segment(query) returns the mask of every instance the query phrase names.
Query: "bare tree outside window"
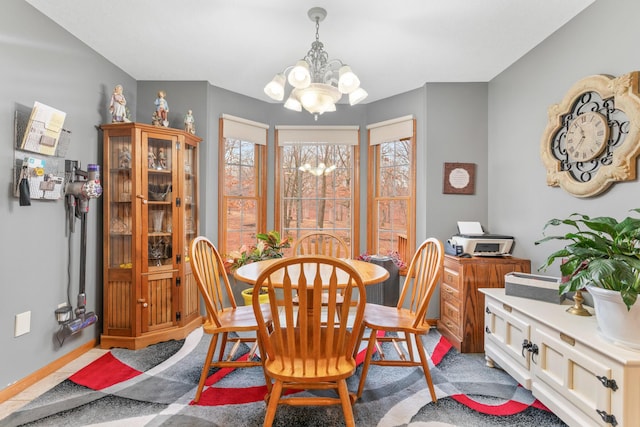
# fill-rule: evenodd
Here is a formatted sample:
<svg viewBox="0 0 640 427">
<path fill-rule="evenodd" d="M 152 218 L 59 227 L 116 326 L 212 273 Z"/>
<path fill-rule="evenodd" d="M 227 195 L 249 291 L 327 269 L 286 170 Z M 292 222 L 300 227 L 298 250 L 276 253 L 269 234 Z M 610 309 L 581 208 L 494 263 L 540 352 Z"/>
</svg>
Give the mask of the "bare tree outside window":
<svg viewBox="0 0 640 427">
<path fill-rule="evenodd" d="M 228 253 L 234 250 L 239 250 L 242 246 L 255 244 L 257 233 L 264 231 L 263 196 L 261 190 L 261 172 L 264 154 L 264 146 L 233 138 L 222 138 L 222 147 L 224 174 L 219 190 L 222 194 L 220 208 L 223 227 L 221 227 L 219 248 L 222 253 Z"/>
<path fill-rule="evenodd" d="M 295 240 L 308 232 L 315 230 L 329 231 L 341 237 L 349 246 L 349 250 L 352 251 L 352 232 L 354 217 L 353 189 L 354 161 L 354 146 L 348 145 L 317 143 L 284 145 L 279 148 L 281 171 L 280 215 L 283 234 Z"/>
<path fill-rule="evenodd" d="M 398 252 L 403 261 L 407 262 L 412 253 L 415 242 L 414 236 L 415 232 L 415 134 L 414 137 L 400 138 L 370 145 L 369 154 L 369 161 L 370 179 L 368 183 L 368 193 L 370 202 L 368 218 L 369 226 L 369 233 L 367 239 L 367 246 L 370 252 L 375 254 L 386 255 Z"/>
</svg>

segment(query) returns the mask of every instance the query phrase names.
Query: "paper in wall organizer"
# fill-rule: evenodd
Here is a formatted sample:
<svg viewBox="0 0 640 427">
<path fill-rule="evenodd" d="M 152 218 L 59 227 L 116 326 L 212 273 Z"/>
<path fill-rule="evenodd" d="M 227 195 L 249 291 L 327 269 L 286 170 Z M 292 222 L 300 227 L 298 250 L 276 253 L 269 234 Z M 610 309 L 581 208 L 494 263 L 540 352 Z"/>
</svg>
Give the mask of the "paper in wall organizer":
<svg viewBox="0 0 640 427">
<path fill-rule="evenodd" d="M 29 151 L 51 156 L 55 155 L 62 131 L 66 113 L 36 101 L 32 110 L 24 135 L 20 148 Z"/>
</svg>

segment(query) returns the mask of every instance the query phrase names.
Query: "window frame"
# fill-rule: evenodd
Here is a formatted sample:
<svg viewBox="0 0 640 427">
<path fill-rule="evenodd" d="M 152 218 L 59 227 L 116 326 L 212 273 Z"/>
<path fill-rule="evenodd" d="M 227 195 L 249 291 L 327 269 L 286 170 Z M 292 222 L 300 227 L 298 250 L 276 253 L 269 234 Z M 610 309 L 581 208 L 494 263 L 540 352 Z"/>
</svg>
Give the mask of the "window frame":
<svg viewBox="0 0 640 427">
<path fill-rule="evenodd" d="M 416 119 L 411 117 L 412 125 L 412 136 L 403 138 L 393 138 L 385 142 L 401 140 L 409 140 L 411 149 L 409 172 L 410 188 L 408 196 L 394 198 L 380 196 L 380 143 L 372 144 L 372 129 L 368 126 L 368 139 L 367 196 L 367 249 L 369 253 L 378 254 L 379 249 L 377 243 L 379 239 L 378 216 L 377 206 L 381 200 L 407 200 L 407 223 L 406 242 L 397 242 L 396 249 L 404 262 L 409 263 L 416 246 L 416 201 L 416 152 L 417 148 L 416 139 Z"/>
<path fill-rule="evenodd" d="M 256 233 L 266 232 L 266 221 L 267 173 L 267 134 L 268 130 L 264 128 L 265 134 L 265 144 L 261 144 L 241 138 L 234 138 L 246 142 L 253 143 L 255 152 L 254 175 L 256 177 L 255 190 L 255 196 L 230 196 L 225 193 L 227 186 L 225 180 L 226 163 L 225 162 L 225 150 L 227 137 L 224 136 L 224 124 L 225 116 L 219 118 L 218 171 L 218 249 L 221 254 L 227 254 L 240 248 L 231 248 L 227 247 L 227 211 L 226 207 L 230 199 L 237 200 L 255 200 L 257 213 L 256 224 Z"/>
<path fill-rule="evenodd" d="M 352 205 L 351 218 L 351 246 L 350 244 L 351 256 L 355 258 L 359 254 L 360 246 L 360 228 L 358 225 L 360 221 L 360 128 L 358 125 L 357 130 L 357 144 L 351 145 L 352 149 L 352 183 L 351 187 L 352 191 L 351 196 Z M 283 222 L 282 207 L 283 203 L 282 186 L 283 184 L 280 171 L 283 167 L 281 158 L 282 154 L 282 150 L 280 142 L 280 131 L 276 126 L 274 139 L 275 143 L 275 167 L 274 216 L 274 224 L 276 224 L 276 228 L 282 232 L 283 228 Z M 320 128 L 318 127 L 309 128 L 309 132 L 313 132 L 314 128 Z M 331 231 L 328 228 L 323 230 Z M 330 125 L 326 128 L 332 128 Z"/>
</svg>

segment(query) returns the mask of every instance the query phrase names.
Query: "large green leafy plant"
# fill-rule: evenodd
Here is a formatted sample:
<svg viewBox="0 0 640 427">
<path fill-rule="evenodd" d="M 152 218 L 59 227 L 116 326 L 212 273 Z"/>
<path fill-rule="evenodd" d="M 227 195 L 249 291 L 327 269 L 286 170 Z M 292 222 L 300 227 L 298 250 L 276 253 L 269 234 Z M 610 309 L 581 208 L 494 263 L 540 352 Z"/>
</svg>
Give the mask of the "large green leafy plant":
<svg viewBox="0 0 640 427">
<path fill-rule="evenodd" d="M 545 269 L 550 266 L 557 260 L 561 260 L 560 270 L 563 276 L 560 292 L 564 293 L 581 289 L 589 285 L 620 292 L 622 298 L 628 309 L 636 302 L 640 288 L 640 219 L 628 217 L 619 222 L 612 217 L 601 217 L 591 218 L 586 215 L 575 213 L 564 219 L 551 219 L 544 226 L 543 235 L 549 227 L 569 226 L 571 231 L 560 235 L 548 235 L 535 243 L 536 245 L 551 240 L 558 240 L 568 242 L 563 248 L 551 254 L 539 269 Z M 633 209 L 637 214 L 640 209 Z"/>
</svg>

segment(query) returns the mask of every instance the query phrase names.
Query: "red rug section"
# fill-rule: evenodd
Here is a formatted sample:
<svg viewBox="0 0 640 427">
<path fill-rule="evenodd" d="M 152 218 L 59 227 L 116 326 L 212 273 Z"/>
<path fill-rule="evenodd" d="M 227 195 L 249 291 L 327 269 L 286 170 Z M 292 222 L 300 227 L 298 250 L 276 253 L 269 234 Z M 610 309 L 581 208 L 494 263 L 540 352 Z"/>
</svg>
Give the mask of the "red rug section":
<svg viewBox="0 0 640 427">
<path fill-rule="evenodd" d="M 75 383 L 96 390 L 101 390 L 138 376 L 141 372 L 119 361 L 110 351 L 68 378 Z M 191 401 L 189 405 L 216 406 L 234 404 L 244 404 L 263 400 L 267 390 L 266 385 L 262 385 L 243 388 L 227 388 L 211 387 L 223 378 L 233 372 L 236 368 L 221 368 L 208 378 L 205 383 L 206 387 L 202 394 L 198 403 Z M 514 401 L 508 401 L 500 405 L 488 405 L 477 402 L 462 394 L 450 396 L 456 401 L 478 412 L 491 415 L 506 416 L 513 415 L 526 409 L 529 405 Z M 447 339 L 442 336 L 431 354 L 431 359 L 434 365 L 438 365 L 453 346 Z M 358 353 L 356 360 L 359 365 L 363 362 L 366 351 L 366 347 Z M 550 411 L 536 399 L 530 406 L 543 410 Z M 288 390 L 285 394 L 297 393 L 295 390 Z M 245 354 L 240 359 L 245 360 L 249 354 Z M 379 332 L 379 336 L 383 336 L 385 332 Z"/>
<path fill-rule="evenodd" d="M 132 368 L 128 365 L 124 364 L 117 359 L 109 352 L 97 359 L 93 362 L 69 377 L 70 380 L 77 384 L 96 390 L 101 390 L 123 381 L 133 378 L 141 374 L 141 372 Z"/>
<path fill-rule="evenodd" d="M 431 359 L 434 365 L 438 365 L 442 360 L 447 353 L 451 350 L 452 344 L 442 336 L 439 341 L 436 345 L 431 355 Z"/>
<path fill-rule="evenodd" d="M 455 395 L 451 395 L 450 397 L 460 403 L 478 412 L 485 414 L 503 416 L 513 415 L 521 412 L 526 409 L 529 405 L 511 400 L 499 405 L 488 405 L 477 402 L 462 394 Z"/>
</svg>

